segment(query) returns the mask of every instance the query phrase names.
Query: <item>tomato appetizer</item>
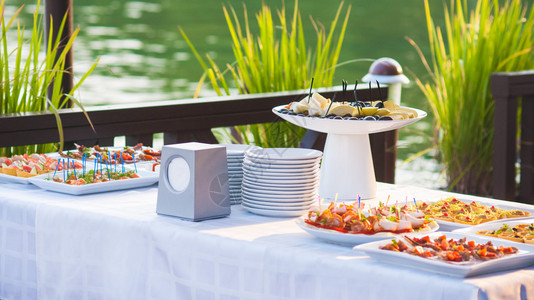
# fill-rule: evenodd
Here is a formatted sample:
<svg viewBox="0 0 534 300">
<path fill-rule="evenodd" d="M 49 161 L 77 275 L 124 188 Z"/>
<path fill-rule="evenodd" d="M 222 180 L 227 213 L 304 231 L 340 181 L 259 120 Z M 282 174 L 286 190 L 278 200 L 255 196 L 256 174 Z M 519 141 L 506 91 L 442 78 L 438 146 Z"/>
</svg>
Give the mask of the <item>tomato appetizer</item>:
<svg viewBox="0 0 534 300">
<path fill-rule="evenodd" d="M 389 207 L 381 204 L 378 208 L 373 208 L 364 213 L 358 203 L 355 205 L 330 203 L 327 209 L 323 210 L 315 209 L 311 209 L 308 213 L 305 223 L 319 228 L 327 229 L 349 234 L 366 234 L 370 235 L 381 232 L 402 233 L 429 230 L 432 225 L 437 226 L 435 221 L 425 218 L 425 214 L 406 205 L 402 207 L 393 206 Z"/>
<path fill-rule="evenodd" d="M 428 235 L 420 238 L 404 236 L 406 243 L 399 239 L 394 239 L 389 243 L 378 248 L 385 250 L 405 253 L 425 258 L 457 263 L 470 264 L 501 258 L 507 255 L 518 253 L 517 247 L 507 247 L 501 246 L 497 247 L 490 241 L 484 244 L 480 244 L 473 241 L 468 241 L 465 237 L 457 240 L 451 239 L 447 239 L 446 235 L 442 235 L 432 240 Z"/>
</svg>

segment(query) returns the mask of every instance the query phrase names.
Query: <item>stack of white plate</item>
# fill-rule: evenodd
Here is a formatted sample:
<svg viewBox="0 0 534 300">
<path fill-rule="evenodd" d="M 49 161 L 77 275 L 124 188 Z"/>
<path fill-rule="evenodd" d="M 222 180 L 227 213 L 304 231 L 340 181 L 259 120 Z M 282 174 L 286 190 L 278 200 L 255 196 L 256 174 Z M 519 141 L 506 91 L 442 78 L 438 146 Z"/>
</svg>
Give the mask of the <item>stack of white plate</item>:
<svg viewBox="0 0 534 300">
<path fill-rule="evenodd" d="M 231 205 L 240 204 L 242 200 L 241 197 L 241 186 L 243 178 L 243 173 L 242 166 L 245 151 L 250 150 L 257 148 L 256 146 L 247 145 L 239 144 L 221 144 L 227 148 L 227 155 L 228 169 L 229 183 L 230 199 Z"/>
<path fill-rule="evenodd" d="M 264 149 L 260 148 L 248 150 L 243 161 L 242 206 L 250 212 L 261 215 L 280 217 L 295 217 L 305 214 L 312 205 L 317 204 L 320 172 L 319 165 L 323 153 L 312 149 L 290 148 L 272 148 Z"/>
</svg>

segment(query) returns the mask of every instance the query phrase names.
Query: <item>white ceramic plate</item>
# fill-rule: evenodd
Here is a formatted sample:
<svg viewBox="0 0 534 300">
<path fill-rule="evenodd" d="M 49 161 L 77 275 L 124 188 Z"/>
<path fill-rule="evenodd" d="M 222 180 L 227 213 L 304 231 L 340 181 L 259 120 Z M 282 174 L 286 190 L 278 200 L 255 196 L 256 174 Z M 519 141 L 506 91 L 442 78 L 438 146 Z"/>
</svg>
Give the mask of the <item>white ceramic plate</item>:
<svg viewBox="0 0 534 300">
<path fill-rule="evenodd" d="M 322 152 L 317 150 L 312 149 L 296 148 L 257 148 L 255 149 L 251 149 L 246 151 L 245 156 L 250 159 L 269 160 L 314 160 L 319 158 L 322 156 Z"/>
<path fill-rule="evenodd" d="M 244 152 L 248 150 L 252 150 L 258 148 L 260 147 L 258 147 L 253 145 L 237 144 L 218 144 L 226 147 L 227 155 L 228 156 L 244 156 Z"/>
<path fill-rule="evenodd" d="M 265 179 L 251 178 L 245 175 L 242 180 L 245 181 L 253 185 L 254 184 L 258 184 L 285 185 L 291 185 L 298 184 L 309 185 L 313 185 L 319 182 L 319 178 L 310 179 L 294 180 L 282 180 L 284 179 L 274 180 L 276 179 L 271 180 Z"/>
<path fill-rule="evenodd" d="M 518 220 L 510 219 L 502 220 L 485 223 L 474 226 L 466 227 L 468 228 L 457 229 L 452 232 L 458 233 L 462 233 L 466 234 L 477 235 L 477 232 L 482 231 L 491 231 L 499 229 L 505 224 L 511 227 L 522 224 L 534 224 L 534 218 L 530 218 L 524 219 L 516 219 Z M 507 239 L 502 239 L 505 240 Z"/>
<path fill-rule="evenodd" d="M 283 119 L 301 127 L 319 132 L 337 134 L 367 134 L 397 129 L 420 120 L 427 116 L 427 113 L 418 109 L 413 109 L 418 113 L 418 117 L 412 119 L 402 120 L 375 121 L 353 120 L 337 120 L 324 118 L 301 116 L 283 114 L 278 111 L 286 106 L 283 105 L 272 108 L 272 112 Z"/>
<path fill-rule="evenodd" d="M 300 193 L 301 194 L 281 194 L 277 192 L 272 192 L 252 191 L 249 189 L 242 189 L 242 193 L 248 197 L 252 198 L 256 197 L 267 200 L 268 199 L 273 199 L 270 201 L 275 201 L 280 198 L 290 199 L 294 199 L 296 201 L 301 201 L 314 199 L 318 199 L 318 194 L 317 190 L 312 190 Z"/>
<path fill-rule="evenodd" d="M 279 174 L 274 175 L 270 173 L 264 172 L 243 170 L 243 174 L 246 175 L 251 178 L 255 178 L 256 177 L 260 179 L 264 178 L 265 179 L 282 179 L 284 180 L 289 179 L 287 180 L 296 179 L 304 179 L 319 178 L 319 171 L 315 171 L 312 173 L 305 172 L 299 173 L 281 173 L 284 175 L 277 175 Z M 289 174 L 295 174 L 293 175 L 287 175 Z"/>
<path fill-rule="evenodd" d="M 284 185 L 278 184 L 267 184 L 255 183 L 247 181 L 244 179 L 242 183 L 242 187 L 245 187 L 251 189 L 259 189 L 263 188 L 264 189 L 276 191 L 281 190 L 292 191 L 296 191 L 309 190 L 318 188 L 319 184 L 318 182 L 313 184 L 288 184 Z"/>
<path fill-rule="evenodd" d="M 277 197 L 259 195 L 255 195 L 247 194 L 244 190 L 241 194 L 243 197 L 249 199 L 253 201 L 277 202 L 296 202 L 315 201 L 317 200 L 317 196 L 315 195 L 296 197 L 281 196 Z"/>
<path fill-rule="evenodd" d="M 444 274 L 457 277 L 468 277 L 524 267 L 534 263 L 534 249 L 532 246 L 499 239 L 494 239 L 477 235 L 470 235 L 462 233 L 440 232 L 435 232 L 429 235 L 431 239 L 438 237 L 442 235 L 446 235 L 447 239 L 454 238 L 455 240 L 466 237 L 468 241 L 474 241 L 477 243 L 486 243 L 491 240 L 495 247 L 504 246 L 512 246 L 519 249 L 518 253 L 505 256 L 501 258 L 473 264 L 450 263 L 442 261 L 428 259 L 405 253 L 383 250 L 378 247 L 391 243 L 391 239 L 361 245 L 354 247 L 354 249 L 363 251 L 374 259 L 381 262 L 385 262 L 435 273 Z M 424 234 L 419 235 L 424 237 Z"/>
<path fill-rule="evenodd" d="M 320 168 L 318 164 L 317 165 L 313 165 L 309 167 L 299 168 L 301 167 L 295 168 L 291 167 L 277 168 L 268 168 L 270 167 L 265 168 L 265 167 L 248 163 L 250 164 L 243 164 L 243 170 L 254 171 L 269 173 L 276 174 L 276 175 L 281 174 L 289 173 L 290 174 L 296 174 L 302 172 L 309 172 L 311 173 L 319 171 Z"/>
<path fill-rule="evenodd" d="M 29 178 L 23 177 L 13 176 L 1 173 L 0 174 L 0 183 L 11 183 L 28 184 L 30 183 Z"/>
<path fill-rule="evenodd" d="M 373 234 L 373 235 L 344 233 L 334 230 L 327 229 L 321 228 L 308 224 L 304 221 L 304 217 L 297 220 L 297 224 L 304 230 L 310 234 L 320 239 L 330 242 L 338 244 L 347 245 L 352 245 L 350 246 L 376 241 L 386 239 L 391 240 L 391 238 L 399 237 L 403 235 L 416 235 L 420 233 L 415 232 L 409 233 L 397 234 L 389 232 L 381 232 Z M 435 225 L 430 227 L 423 232 L 427 234 L 438 230 L 439 226 Z"/>
<path fill-rule="evenodd" d="M 44 179 L 47 178 L 52 177 L 53 173 L 50 173 L 36 176 L 30 179 L 30 183 L 47 190 L 74 195 L 78 195 L 96 193 L 112 191 L 142 187 L 151 185 L 159 181 L 159 175 L 158 173 L 141 170 L 138 170 L 138 174 L 141 178 L 135 178 L 98 183 L 82 185 L 79 186 L 56 182 Z"/>
<path fill-rule="evenodd" d="M 265 160 L 257 158 L 250 158 L 246 156 L 243 161 L 243 164 L 247 163 L 251 163 L 265 167 L 269 167 L 281 165 L 289 165 L 299 167 L 305 167 L 314 165 L 319 163 L 321 159 L 321 157 L 315 158 L 316 159 L 288 160 Z"/>
<path fill-rule="evenodd" d="M 296 210 L 284 211 L 265 209 L 260 209 L 251 207 L 243 203 L 241 203 L 242 207 L 246 210 L 252 213 L 259 215 L 273 217 L 298 217 L 306 213 L 307 209 Z"/>
<path fill-rule="evenodd" d="M 239 159 L 227 158 L 227 163 L 230 164 L 242 164 L 242 163 L 244 159 L 244 158 Z"/>
<path fill-rule="evenodd" d="M 305 206 L 308 208 L 318 203 L 316 201 L 312 200 L 297 202 L 285 202 L 273 201 L 275 202 L 263 201 L 252 200 L 246 197 L 242 198 L 248 203 L 250 204 L 261 205 L 269 206 L 284 207 L 292 207 L 301 208 Z"/>
<path fill-rule="evenodd" d="M 264 209 L 280 211 L 290 211 L 308 209 L 314 204 L 309 203 L 300 205 L 285 206 L 275 204 L 274 202 L 271 206 L 269 203 L 260 203 L 251 201 L 246 199 L 247 198 L 242 198 L 242 203 L 250 207 L 260 209 Z"/>
<path fill-rule="evenodd" d="M 494 205 L 495 207 L 507 210 L 515 210 L 519 209 L 521 210 L 530 212 L 531 216 L 527 217 L 517 218 L 513 218 L 491 221 L 483 224 L 495 223 L 493 222 L 499 222 L 503 220 L 511 220 L 509 221 L 531 218 L 534 216 L 534 209 L 526 209 L 522 207 L 518 208 L 517 206 L 509 205 L 495 205 L 492 203 L 477 200 L 476 202 L 481 203 L 479 204 L 490 206 Z M 448 221 L 436 220 L 440 226 L 440 230 L 445 231 L 452 231 L 457 229 L 468 228 L 476 225 L 471 225 L 459 223 L 452 222 Z M 456 197 L 456 199 L 465 203 L 471 203 L 471 200 L 462 199 L 461 197 Z M 431 202 L 426 201 L 430 204 Z"/>
<path fill-rule="evenodd" d="M 268 176 L 256 174 L 252 174 L 248 173 L 244 172 L 246 173 L 243 173 L 243 178 L 247 177 L 246 178 L 251 181 L 264 181 L 266 182 L 271 181 L 282 182 L 280 183 L 287 182 L 304 183 L 316 181 L 320 179 L 318 175 L 319 174 L 313 175 L 291 176 Z"/>
<path fill-rule="evenodd" d="M 294 195 L 310 195 L 319 193 L 317 188 L 304 188 L 299 190 L 295 190 L 273 189 L 268 189 L 256 187 L 252 188 L 248 185 L 244 186 L 242 184 L 241 188 L 244 192 L 255 193 L 266 194 L 285 195 L 289 196 Z"/>
<path fill-rule="evenodd" d="M 269 171 L 274 172 L 284 172 L 283 170 L 290 172 L 296 172 L 304 170 L 308 170 L 319 169 L 319 165 L 318 163 L 302 165 L 277 164 L 266 164 L 256 163 L 245 160 L 243 163 L 243 167 L 246 168 L 250 168 L 250 167 Z"/>
</svg>

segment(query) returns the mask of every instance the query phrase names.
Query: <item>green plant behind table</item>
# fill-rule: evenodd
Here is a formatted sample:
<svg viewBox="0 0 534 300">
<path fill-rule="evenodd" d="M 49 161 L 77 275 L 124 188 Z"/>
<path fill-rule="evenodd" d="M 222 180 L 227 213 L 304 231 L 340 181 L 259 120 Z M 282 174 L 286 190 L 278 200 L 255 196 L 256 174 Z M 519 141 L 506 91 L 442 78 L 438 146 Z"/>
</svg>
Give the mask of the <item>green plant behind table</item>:
<svg viewBox="0 0 534 300">
<path fill-rule="evenodd" d="M 228 9 L 223 6 L 224 14 L 231 37 L 235 62 L 227 65 L 223 72 L 207 54 L 206 61 L 198 53 L 182 29 L 180 31 L 205 71 L 199 83 L 199 89 L 207 78 L 218 95 L 230 94 L 229 81 L 233 82 L 241 94 L 283 91 L 303 89 L 309 87 L 313 77 L 315 87 L 328 87 L 332 85 L 335 70 L 338 60 L 350 12 L 349 5 L 338 33 L 336 30 L 342 14 L 343 2 L 339 7 L 328 31 L 323 25 L 312 20 L 316 35 L 315 47 L 307 46 L 301 17 L 298 8 L 298 1 L 295 1 L 294 9 L 291 19 L 287 19 L 285 7 L 277 12 L 277 24 L 270 8 L 264 4 L 256 17 L 259 31 L 256 35 L 252 31 L 245 7 L 244 20 L 241 24 L 233 8 Z M 258 124 L 234 127 L 242 143 L 255 144 L 264 147 L 297 147 L 306 130 L 286 122 Z"/>
<path fill-rule="evenodd" d="M 491 176 L 493 160 L 494 104 L 490 89 L 490 75 L 494 72 L 504 72 L 530 69 L 534 68 L 534 37 L 532 32 L 534 24 L 534 12 L 520 0 L 503 1 L 479 0 L 473 10 L 468 9 L 466 0 L 451 0 L 449 8 L 445 7 L 445 30 L 434 24 L 427 0 L 425 6 L 431 52 L 430 66 L 420 52 L 421 57 L 430 74 L 430 80 L 426 84 L 417 79 L 418 85 L 428 99 L 436 121 L 437 142 L 441 160 L 445 166 L 449 187 L 459 192 L 486 195 L 491 193 Z"/>
<path fill-rule="evenodd" d="M 59 50 L 59 44 L 66 21 L 66 15 L 61 21 L 57 36 L 53 36 L 52 29 L 47 38 L 51 42 L 44 48 L 45 39 L 42 19 L 38 14 L 40 1 L 37 1 L 37 7 L 34 13 L 33 25 L 30 37 L 25 36 L 25 29 L 19 22 L 17 18 L 23 7 L 19 8 L 10 20 L 6 21 L 4 13 L 5 4 L 4 0 L 0 1 L 2 18 L 1 22 L 0 61 L 0 80 L 2 88 L 0 95 L 0 115 L 14 113 L 49 111 L 54 113 L 58 127 L 60 139 L 60 144 L 47 144 L 0 148 L 0 156 L 7 156 L 13 154 L 31 153 L 35 152 L 40 153 L 52 152 L 63 146 L 63 132 L 60 119 L 57 110 L 66 107 L 68 101 L 64 101 L 67 97 L 85 112 L 84 108 L 77 99 L 73 97 L 74 93 L 94 69 L 98 61 L 94 63 L 88 71 L 79 80 L 72 90 L 66 92 L 61 90 L 62 80 L 67 53 L 70 49 L 80 29 L 75 29 L 63 49 Z M 15 34 L 17 45 L 15 49 L 10 49 L 8 43 Z M 47 96 L 48 86 L 53 86 L 53 92 Z"/>
</svg>

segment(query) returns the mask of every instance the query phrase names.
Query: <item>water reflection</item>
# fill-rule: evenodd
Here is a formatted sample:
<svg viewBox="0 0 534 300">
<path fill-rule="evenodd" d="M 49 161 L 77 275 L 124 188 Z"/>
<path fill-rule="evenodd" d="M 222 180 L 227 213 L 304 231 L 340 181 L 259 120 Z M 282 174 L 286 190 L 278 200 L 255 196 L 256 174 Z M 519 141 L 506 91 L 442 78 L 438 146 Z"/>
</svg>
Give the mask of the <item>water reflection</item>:
<svg viewBox="0 0 534 300">
<path fill-rule="evenodd" d="M 209 53 L 221 67 L 233 61 L 233 54 L 227 28 L 222 11 L 222 3 L 232 5 L 241 19 L 243 14 L 242 0 L 222 1 L 217 0 L 189 1 L 165 0 L 135 1 L 119 0 L 93 0 L 89 1 L 74 1 L 74 25 L 82 28 L 74 46 L 75 75 L 83 74 L 97 58 L 102 57 L 99 66 L 83 85 L 78 96 L 85 105 L 119 104 L 171 99 L 190 98 L 194 93 L 202 69 L 179 34 L 178 25 L 182 26 L 200 53 Z M 392 57 L 400 62 L 408 76 L 413 80 L 412 72 L 423 77 L 425 72 L 415 50 L 405 39 L 406 35 L 418 42 L 424 53 L 428 53 L 427 38 L 423 2 L 419 0 L 383 1 L 346 0 L 345 4 L 352 4 L 352 10 L 349 25 L 339 62 L 362 58 Z M 328 26 L 338 7 L 339 2 L 317 1 L 300 1 L 299 5 L 309 45 L 312 45 L 313 27 L 309 21 L 309 16 Z M 334 80 L 339 83 L 343 79 L 351 82 L 362 77 L 369 68 L 370 62 L 358 62 L 339 66 Z M 27 3 L 21 18 L 26 26 L 31 26 L 35 1 L 6 0 L 6 15 L 11 16 L 22 3 Z M 402 100 L 404 104 L 428 111 L 428 105 L 417 88 L 412 86 L 404 89 Z M 399 143 L 399 157 L 405 157 L 429 146 L 429 139 L 411 139 L 409 143 Z M 423 127 L 414 127 L 410 133 L 401 131 L 401 139 L 405 140 L 409 136 L 430 132 L 430 124 L 428 120 Z M 245 1 L 251 22 L 254 15 L 260 8 L 263 0 Z M 431 8 L 439 23 L 442 16 L 443 1 L 430 1 Z M 273 9 L 279 8 L 283 1 L 268 1 Z M 289 12 L 292 5 L 292 1 L 286 1 Z"/>
<path fill-rule="evenodd" d="M 158 0 L 147 1 L 106 0 L 74 1 L 74 26 L 80 26 L 81 31 L 74 48 L 75 72 L 82 74 L 98 56 L 102 60 L 93 76 L 89 77 L 81 91 L 84 103 L 91 105 L 184 98 L 192 96 L 198 79 L 202 73 L 201 68 L 178 32 L 177 25 L 183 27 L 200 53 L 210 53 L 217 63 L 223 66 L 234 59 L 222 11 L 222 3 L 218 0 L 190 1 Z M 407 69 L 422 75 L 423 70 L 416 53 L 403 37 L 410 36 L 423 46 L 423 51 L 427 51 L 423 4 L 418 0 L 406 0 L 401 2 L 352 0 L 345 2 L 353 7 L 340 62 L 361 58 L 378 58 L 384 56 L 394 57 Z M 299 3 L 309 44 L 313 35 L 313 27 L 309 21 L 308 15 L 328 26 L 337 9 L 337 4 L 324 1 L 302 1 Z M 335 81 L 360 79 L 366 72 L 369 65 L 368 61 L 339 66 Z M 21 17 L 27 26 L 31 25 L 31 14 L 35 8 L 34 1 L 7 0 L 6 15 L 10 16 L 21 3 L 28 3 Z M 415 89 L 407 89 L 404 94 L 409 104 L 424 108 L 421 94 Z M 247 1 L 246 6 L 251 18 L 259 10 L 262 1 Z M 238 16 L 242 17 L 242 1 L 224 1 L 234 7 Z M 431 3 L 436 14 L 440 13 L 442 3 Z M 280 8 L 282 0 L 270 4 L 273 9 Z M 293 6 L 288 1 L 288 11 Z"/>
</svg>

